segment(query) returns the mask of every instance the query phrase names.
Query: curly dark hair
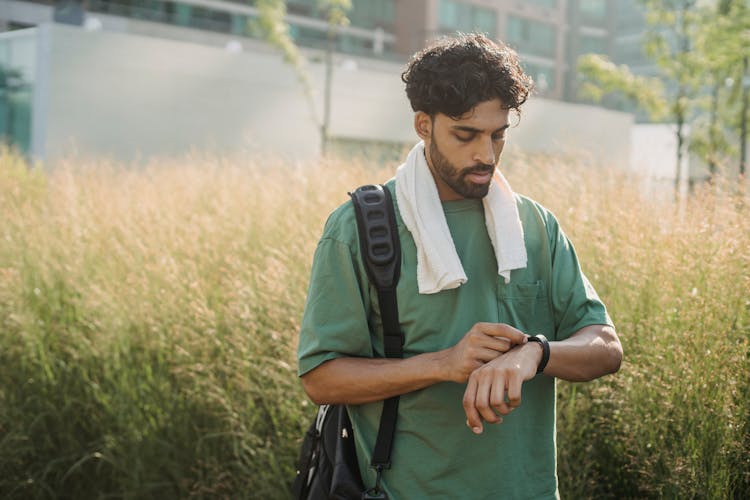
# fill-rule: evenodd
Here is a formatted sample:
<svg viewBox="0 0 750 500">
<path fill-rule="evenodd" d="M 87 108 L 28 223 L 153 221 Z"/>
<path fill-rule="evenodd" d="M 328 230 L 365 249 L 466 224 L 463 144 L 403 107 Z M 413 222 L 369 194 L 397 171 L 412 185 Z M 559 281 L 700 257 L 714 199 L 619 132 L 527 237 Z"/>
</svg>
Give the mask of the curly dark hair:
<svg viewBox="0 0 750 500">
<path fill-rule="evenodd" d="M 533 88 L 533 80 L 522 70 L 516 52 L 503 43 L 494 41 L 481 34 L 460 34 L 454 37 L 441 38 L 412 57 L 401 77 L 406 86 L 406 93 L 414 111 L 422 111 L 433 117 L 439 112 L 454 118 L 461 116 L 482 102 L 499 98 L 505 107 L 520 112 L 520 106 L 525 102 Z"/>
</svg>

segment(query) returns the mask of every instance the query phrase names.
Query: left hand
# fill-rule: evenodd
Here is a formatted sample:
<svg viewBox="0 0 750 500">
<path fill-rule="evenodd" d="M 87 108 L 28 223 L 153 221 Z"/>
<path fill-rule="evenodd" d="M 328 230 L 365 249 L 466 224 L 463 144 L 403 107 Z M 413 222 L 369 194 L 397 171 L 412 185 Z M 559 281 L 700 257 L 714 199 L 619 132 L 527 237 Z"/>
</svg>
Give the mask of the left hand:
<svg viewBox="0 0 750 500">
<path fill-rule="evenodd" d="M 528 342 L 510 350 L 472 372 L 469 377 L 463 400 L 463 405 L 467 419 L 467 424 L 475 434 L 480 434 L 483 430 L 483 420 L 489 423 L 502 423 L 502 415 L 506 415 L 521 404 L 521 389 L 523 382 L 534 377 L 542 355 L 542 348 L 537 342 Z"/>
</svg>

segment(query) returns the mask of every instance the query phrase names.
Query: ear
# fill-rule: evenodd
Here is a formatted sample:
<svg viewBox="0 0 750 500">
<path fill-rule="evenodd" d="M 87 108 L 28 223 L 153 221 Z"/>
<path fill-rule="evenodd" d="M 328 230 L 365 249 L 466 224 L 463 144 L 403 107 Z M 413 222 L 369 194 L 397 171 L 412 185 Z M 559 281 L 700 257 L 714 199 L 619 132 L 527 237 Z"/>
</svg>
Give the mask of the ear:
<svg viewBox="0 0 750 500">
<path fill-rule="evenodd" d="M 433 119 L 426 113 L 422 111 L 416 111 L 414 118 L 414 127 L 417 134 L 423 141 L 428 141 L 431 136 L 433 124 Z"/>
</svg>

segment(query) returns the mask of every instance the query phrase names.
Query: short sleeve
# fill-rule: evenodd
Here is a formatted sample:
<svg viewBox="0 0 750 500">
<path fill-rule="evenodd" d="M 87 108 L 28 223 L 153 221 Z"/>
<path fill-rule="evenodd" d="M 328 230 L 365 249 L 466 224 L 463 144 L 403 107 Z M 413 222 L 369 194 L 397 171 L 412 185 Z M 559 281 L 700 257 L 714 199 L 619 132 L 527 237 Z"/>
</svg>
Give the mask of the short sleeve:
<svg viewBox="0 0 750 500">
<path fill-rule="evenodd" d="M 591 284 L 582 271 L 573 245 L 564 233 L 555 219 L 551 216 L 547 226 L 550 242 L 552 263 L 551 298 L 555 322 L 556 340 L 564 340 L 585 326 L 600 324 L 614 326 L 605 306 Z"/>
<path fill-rule="evenodd" d="M 361 288 L 357 266 L 349 246 L 344 242 L 324 237 L 317 246 L 314 257 L 309 288 L 301 325 L 298 348 L 298 374 L 302 376 L 326 361 L 341 357 L 369 357 L 373 355 L 368 324 L 366 303 L 368 291 Z"/>
</svg>

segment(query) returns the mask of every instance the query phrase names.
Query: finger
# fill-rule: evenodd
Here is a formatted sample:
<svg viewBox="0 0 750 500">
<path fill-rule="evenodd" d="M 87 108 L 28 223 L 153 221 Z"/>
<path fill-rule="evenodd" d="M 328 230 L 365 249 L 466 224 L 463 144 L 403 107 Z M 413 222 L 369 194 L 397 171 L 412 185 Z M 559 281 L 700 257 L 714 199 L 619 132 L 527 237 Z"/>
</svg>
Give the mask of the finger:
<svg viewBox="0 0 750 500">
<path fill-rule="evenodd" d="M 473 355 L 474 359 L 478 360 L 484 363 L 491 361 L 495 359 L 500 355 L 504 353 L 505 351 L 500 352 L 492 348 L 482 347 L 477 349 L 473 351 Z"/>
<path fill-rule="evenodd" d="M 509 339 L 502 337 L 491 336 L 486 334 L 480 334 L 481 338 L 479 341 L 479 346 L 491 349 L 496 352 L 502 353 L 506 352 L 511 349 L 512 345 L 513 345 Z"/>
<path fill-rule="evenodd" d="M 511 409 L 507 404 L 505 400 L 505 390 L 506 382 L 504 378 L 496 378 L 492 387 L 492 391 L 490 395 L 490 401 L 493 409 L 502 415 L 506 415 L 510 413 Z M 498 382 L 502 381 L 502 383 Z"/>
<path fill-rule="evenodd" d="M 509 339 L 502 337 L 487 337 L 491 342 L 490 348 L 498 352 L 502 353 L 506 352 L 511 349 L 512 345 L 511 341 Z"/>
<path fill-rule="evenodd" d="M 489 423 L 497 423 L 503 419 L 497 415 L 490 404 L 490 397 L 491 393 L 494 389 L 494 385 L 499 381 L 488 376 L 480 377 L 479 378 L 478 386 L 476 396 L 475 405 L 482 418 Z"/>
<path fill-rule="evenodd" d="M 507 388 L 507 392 L 508 404 L 511 408 L 515 408 L 521 405 L 521 397 L 522 381 L 520 377 L 516 376 L 511 376 L 508 381 Z"/>
<path fill-rule="evenodd" d="M 478 325 L 481 332 L 489 336 L 504 338 L 508 340 L 514 345 L 518 345 L 526 343 L 529 337 L 519 330 L 503 323 L 482 323 Z"/>
<path fill-rule="evenodd" d="M 481 434 L 483 429 L 482 420 L 475 406 L 475 402 L 477 387 L 477 383 L 475 377 L 470 377 L 464 394 L 463 403 L 464 410 L 467 418 L 466 422 L 468 427 L 476 434 Z"/>
</svg>

